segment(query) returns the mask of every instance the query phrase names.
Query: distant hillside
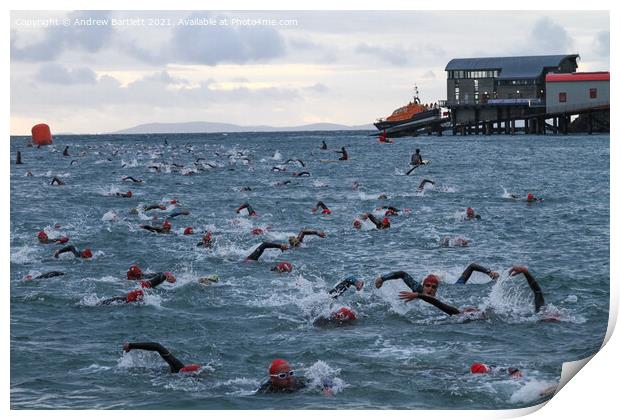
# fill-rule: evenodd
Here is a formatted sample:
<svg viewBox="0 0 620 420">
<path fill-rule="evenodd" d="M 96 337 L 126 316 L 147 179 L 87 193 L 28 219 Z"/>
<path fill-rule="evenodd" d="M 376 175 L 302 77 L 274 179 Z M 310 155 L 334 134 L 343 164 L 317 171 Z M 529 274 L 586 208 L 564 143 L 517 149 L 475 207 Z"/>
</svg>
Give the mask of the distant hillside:
<svg viewBox="0 0 620 420">
<path fill-rule="evenodd" d="M 175 133 L 198 133 L 239 132 L 265 132 L 288 131 L 328 131 L 351 130 L 377 130 L 372 124 L 350 126 L 328 123 L 317 123 L 299 126 L 285 127 L 274 127 L 265 125 L 255 126 L 242 126 L 233 124 L 212 122 L 187 122 L 183 123 L 151 123 L 143 124 L 111 133 L 109 134 L 149 134 L 162 133 L 166 134 Z"/>
</svg>

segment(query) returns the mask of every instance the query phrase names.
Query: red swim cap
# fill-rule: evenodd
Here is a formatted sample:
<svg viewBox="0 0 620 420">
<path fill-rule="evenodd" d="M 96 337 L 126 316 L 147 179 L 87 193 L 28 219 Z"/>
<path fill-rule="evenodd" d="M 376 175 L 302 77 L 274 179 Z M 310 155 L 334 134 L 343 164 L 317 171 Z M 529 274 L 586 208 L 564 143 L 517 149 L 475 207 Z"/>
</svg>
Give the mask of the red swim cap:
<svg viewBox="0 0 620 420">
<path fill-rule="evenodd" d="M 251 234 L 254 235 L 260 235 L 264 233 L 263 229 L 259 228 L 255 228 L 251 230 Z"/>
<path fill-rule="evenodd" d="M 165 272 L 163 273 L 166 278 L 166 280 L 170 283 L 175 283 L 176 281 L 176 279 L 174 275 L 170 272 Z"/>
<path fill-rule="evenodd" d="M 136 280 L 141 278 L 142 276 L 142 272 L 138 266 L 136 265 L 132 265 L 127 272 L 127 279 L 132 280 Z"/>
<path fill-rule="evenodd" d="M 126 193 L 126 197 L 130 198 L 131 196 L 132 198 L 132 193 L 133 192 L 129 191 Z"/>
<path fill-rule="evenodd" d="M 485 364 L 479 363 L 473 363 L 470 368 L 470 372 L 473 374 L 484 374 L 489 372 L 490 370 Z"/>
<path fill-rule="evenodd" d="M 140 284 L 141 287 L 144 288 L 150 288 L 152 287 L 150 282 L 148 281 L 141 281 Z"/>
<path fill-rule="evenodd" d="M 64 236 L 58 239 L 59 244 L 60 243 L 65 243 L 69 241 L 69 238 Z"/>
<path fill-rule="evenodd" d="M 289 370 L 289 364 L 286 360 L 280 359 L 276 359 L 271 362 L 269 369 L 269 374 L 275 374 L 275 372 L 281 367 L 286 366 L 286 369 Z"/>
<path fill-rule="evenodd" d="M 342 321 L 352 321 L 356 319 L 356 316 L 354 312 L 350 309 L 346 307 L 342 307 L 337 311 L 332 314 L 332 318 Z"/>
<path fill-rule="evenodd" d="M 184 235 L 188 235 L 193 234 L 193 228 L 191 227 L 186 227 L 184 231 Z"/>
<path fill-rule="evenodd" d="M 167 220 L 163 222 L 162 227 L 167 230 L 171 229 L 171 223 Z"/>
<path fill-rule="evenodd" d="M 38 239 L 40 240 L 44 240 L 48 239 L 48 235 L 43 231 L 39 231 L 37 235 Z"/>
<path fill-rule="evenodd" d="M 289 262 L 282 262 L 276 265 L 276 270 L 280 272 L 291 272 L 293 268 L 293 265 Z"/>
<path fill-rule="evenodd" d="M 33 279 L 32 275 L 26 275 L 24 278 L 25 281 L 28 281 Z"/>
<path fill-rule="evenodd" d="M 177 204 L 177 200 L 175 199 L 171 200 L 170 199 L 169 203 L 175 205 L 173 204 Z"/>
<path fill-rule="evenodd" d="M 534 195 L 532 193 L 528 193 L 527 196 L 527 200 L 529 200 L 530 201 L 535 199 Z"/>
<path fill-rule="evenodd" d="M 423 285 L 429 284 L 433 284 L 438 285 L 439 283 L 439 277 L 433 274 L 429 274 L 431 275 L 426 276 L 423 281 Z"/>
<path fill-rule="evenodd" d="M 354 228 L 359 229 L 361 228 L 362 224 L 360 220 L 356 219 L 355 219 L 353 223 Z"/>
<path fill-rule="evenodd" d="M 468 207 L 466 211 L 467 215 L 467 216 L 472 217 L 474 216 L 474 210 L 470 207 Z"/>
<path fill-rule="evenodd" d="M 331 210 L 327 208 L 322 210 L 322 214 L 327 214 L 327 215 L 331 214 Z"/>
<path fill-rule="evenodd" d="M 388 209 L 387 211 L 386 209 L 385 216 L 389 216 L 394 215 L 397 213 L 394 210 L 390 209 Z"/>
<path fill-rule="evenodd" d="M 86 248 L 85 250 L 81 252 L 81 257 L 84 258 L 91 258 L 93 254 L 90 248 Z"/>
<path fill-rule="evenodd" d="M 126 302 L 135 302 L 142 299 L 145 293 L 141 290 L 133 290 L 128 293 L 126 297 Z"/>
<path fill-rule="evenodd" d="M 253 212 L 249 213 L 249 216 L 257 216 L 257 213 L 255 211 L 251 211 Z"/>
<path fill-rule="evenodd" d="M 187 365 L 180 369 L 179 372 L 186 373 L 190 373 L 195 372 L 201 369 L 202 367 L 201 365 L 197 364 L 189 364 L 191 365 Z"/>
<path fill-rule="evenodd" d="M 385 217 L 382 221 L 382 224 L 388 226 L 390 226 L 390 222 L 389 218 Z"/>
</svg>

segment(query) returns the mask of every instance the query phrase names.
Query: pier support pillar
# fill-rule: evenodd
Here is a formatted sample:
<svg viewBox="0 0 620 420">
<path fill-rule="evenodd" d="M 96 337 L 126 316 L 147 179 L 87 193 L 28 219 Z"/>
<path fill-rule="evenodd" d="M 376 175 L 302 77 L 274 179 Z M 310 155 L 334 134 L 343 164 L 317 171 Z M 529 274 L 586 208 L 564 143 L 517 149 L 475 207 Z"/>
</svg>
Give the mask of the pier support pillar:
<svg viewBox="0 0 620 420">
<path fill-rule="evenodd" d="M 515 134 L 516 128 L 516 120 L 511 120 L 510 123 L 510 134 L 513 135 Z"/>
<path fill-rule="evenodd" d="M 528 118 L 527 118 L 525 119 L 524 120 L 524 130 L 525 134 L 530 134 L 530 126 L 529 122 L 530 122 Z"/>
<path fill-rule="evenodd" d="M 588 112 L 588 133 L 591 135 L 593 132 L 593 117 L 592 112 Z"/>
</svg>

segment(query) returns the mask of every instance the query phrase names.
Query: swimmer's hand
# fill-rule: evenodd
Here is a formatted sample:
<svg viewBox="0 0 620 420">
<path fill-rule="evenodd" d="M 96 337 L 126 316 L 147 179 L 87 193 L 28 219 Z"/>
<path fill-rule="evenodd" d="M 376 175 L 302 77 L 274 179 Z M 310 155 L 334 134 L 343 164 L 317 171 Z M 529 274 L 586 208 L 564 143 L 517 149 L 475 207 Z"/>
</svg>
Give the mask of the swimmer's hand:
<svg viewBox="0 0 620 420">
<path fill-rule="evenodd" d="M 317 234 L 319 237 L 323 238 L 327 237 L 326 236 L 325 232 L 321 231 L 320 230 Z"/>
<path fill-rule="evenodd" d="M 357 291 L 361 291 L 363 289 L 364 285 L 364 281 L 358 280 L 354 282 L 354 284 L 357 290 Z"/>
<path fill-rule="evenodd" d="M 130 351 L 130 347 L 128 342 L 124 342 L 123 345 L 123 350 L 124 352 L 128 352 Z"/>
<path fill-rule="evenodd" d="M 384 281 L 382 277 L 380 276 L 375 279 L 375 286 L 377 289 L 381 288 Z"/>
<path fill-rule="evenodd" d="M 289 245 L 285 244 L 281 244 L 280 247 L 281 251 L 284 251 L 288 249 L 289 247 Z"/>
<path fill-rule="evenodd" d="M 509 273 L 510 276 L 515 276 L 522 273 L 524 274 L 528 273 L 528 268 L 525 266 L 514 266 L 510 268 Z"/>
<path fill-rule="evenodd" d="M 403 291 L 399 292 L 399 297 L 400 299 L 406 301 L 404 302 L 409 302 L 415 299 L 417 299 L 419 294 L 416 292 L 412 292 Z"/>
</svg>

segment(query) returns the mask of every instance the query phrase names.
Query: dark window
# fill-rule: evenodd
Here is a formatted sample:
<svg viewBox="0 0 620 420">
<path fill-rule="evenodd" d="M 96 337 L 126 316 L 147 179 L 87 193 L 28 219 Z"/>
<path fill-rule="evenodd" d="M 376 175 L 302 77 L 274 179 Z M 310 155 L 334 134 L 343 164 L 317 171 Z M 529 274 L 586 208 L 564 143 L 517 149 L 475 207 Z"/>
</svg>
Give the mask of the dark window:
<svg viewBox="0 0 620 420">
<path fill-rule="evenodd" d="M 567 96 L 566 92 L 560 92 L 559 95 L 559 102 L 563 103 L 567 101 Z"/>
<path fill-rule="evenodd" d="M 597 97 L 597 89 L 595 88 L 590 88 L 589 91 L 589 95 L 591 99 L 596 99 Z"/>
</svg>

